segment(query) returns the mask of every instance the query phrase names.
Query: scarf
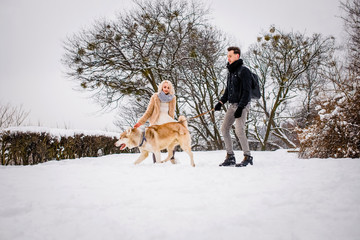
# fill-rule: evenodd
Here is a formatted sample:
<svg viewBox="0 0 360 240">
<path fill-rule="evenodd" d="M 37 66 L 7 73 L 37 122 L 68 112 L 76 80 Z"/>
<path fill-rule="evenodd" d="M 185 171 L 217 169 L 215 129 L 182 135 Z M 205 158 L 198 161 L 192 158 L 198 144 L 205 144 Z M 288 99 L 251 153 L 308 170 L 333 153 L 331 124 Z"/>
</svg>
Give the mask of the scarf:
<svg viewBox="0 0 360 240">
<path fill-rule="evenodd" d="M 173 99 L 174 95 L 169 94 L 165 94 L 162 90 L 158 95 L 159 98 L 161 102 L 163 102 L 167 103 L 171 101 Z"/>
<path fill-rule="evenodd" d="M 232 73 L 236 71 L 237 71 L 238 68 L 242 65 L 243 65 L 243 61 L 244 60 L 240 59 L 236 61 L 231 64 L 227 63 L 227 67 L 230 73 Z"/>
</svg>

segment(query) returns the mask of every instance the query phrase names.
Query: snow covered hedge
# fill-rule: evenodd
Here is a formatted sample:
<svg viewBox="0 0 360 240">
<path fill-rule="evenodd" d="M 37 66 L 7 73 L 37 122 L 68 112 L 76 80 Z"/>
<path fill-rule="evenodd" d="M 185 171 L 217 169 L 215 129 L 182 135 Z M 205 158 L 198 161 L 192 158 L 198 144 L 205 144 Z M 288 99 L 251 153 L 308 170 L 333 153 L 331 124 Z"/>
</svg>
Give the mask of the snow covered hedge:
<svg viewBox="0 0 360 240">
<path fill-rule="evenodd" d="M 97 156 L 111 154 L 120 152 L 114 145 L 119 135 L 120 134 L 116 133 L 98 131 L 71 130 L 46 128 L 38 127 L 17 127 L 0 130 L 0 165 L 29 165 L 41 163 L 51 160 L 71 159 L 85 157 L 95 157 Z"/>
<path fill-rule="evenodd" d="M 306 158 L 360 158 L 360 87 L 356 87 L 354 92 L 349 92 L 349 94 L 343 94 L 322 99 L 317 106 L 318 115 L 314 121 L 313 124 L 303 129 L 297 129 L 300 142 L 300 148 L 299 157 Z"/>
</svg>

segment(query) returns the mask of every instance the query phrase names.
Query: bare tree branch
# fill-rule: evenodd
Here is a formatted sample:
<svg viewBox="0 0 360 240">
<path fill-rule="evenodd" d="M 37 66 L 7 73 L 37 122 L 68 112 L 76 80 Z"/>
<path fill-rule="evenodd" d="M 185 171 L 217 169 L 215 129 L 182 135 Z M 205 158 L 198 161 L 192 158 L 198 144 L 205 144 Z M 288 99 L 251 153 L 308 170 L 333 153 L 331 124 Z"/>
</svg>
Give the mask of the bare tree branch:
<svg viewBox="0 0 360 240">
<path fill-rule="evenodd" d="M 30 112 L 25 111 L 22 106 L 20 106 L 16 107 L 12 106 L 8 103 L 9 104 L 0 104 L 0 128 L 6 128 L 12 126 L 20 126 L 27 118 Z"/>
</svg>

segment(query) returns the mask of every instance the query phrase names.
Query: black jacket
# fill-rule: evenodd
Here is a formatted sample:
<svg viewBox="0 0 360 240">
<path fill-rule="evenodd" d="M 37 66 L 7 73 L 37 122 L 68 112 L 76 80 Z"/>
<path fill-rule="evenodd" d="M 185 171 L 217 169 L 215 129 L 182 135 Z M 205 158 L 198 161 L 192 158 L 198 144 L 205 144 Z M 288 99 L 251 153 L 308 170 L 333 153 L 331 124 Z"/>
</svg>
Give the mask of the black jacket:
<svg viewBox="0 0 360 240">
<path fill-rule="evenodd" d="M 229 71 L 227 78 L 227 85 L 224 93 L 220 100 L 224 105 L 228 100 L 230 104 L 231 103 L 238 103 L 238 107 L 244 108 L 251 101 L 251 97 L 250 93 L 251 89 L 251 73 L 249 69 L 244 66 L 242 68 L 243 62 L 242 58 L 230 64 L 228 63 L 227 67 Z M 239 77 L 239 73 L 241 73 Z"/>
</svg>

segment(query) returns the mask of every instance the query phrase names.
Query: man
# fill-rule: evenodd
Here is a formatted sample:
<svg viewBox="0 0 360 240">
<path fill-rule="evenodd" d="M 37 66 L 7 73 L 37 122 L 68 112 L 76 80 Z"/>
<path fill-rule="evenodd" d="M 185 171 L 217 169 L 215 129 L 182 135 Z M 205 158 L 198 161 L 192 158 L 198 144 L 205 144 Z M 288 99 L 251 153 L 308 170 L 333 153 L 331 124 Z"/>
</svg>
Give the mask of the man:
<svg viewBox="0 0 360 240">
<path fill-rule="evenodd" d="M 249 69 L 243 66 L 243 60 L 239 58 L 241 53 L 239 47 L 229 47 L 227 56 L 228 60 L 227 69 L 228 67 L 227 85 L 224 93 L 219 102 L 215 106 L 215 111 L 221 110 L 222 105 L 229 101 L 229 106 L 225 115 L 224 121 L 222 125 L 221 130 L 224 140 L 227 154 L 224 162 L 218 166 L 229 166 L 244 167 L 249 164 L 253 165 L 253 158 L 250 151 L 248 142 L 245 131 L 245 126 L 247 118 L 247 115 L 250 109 L 250 105 L 251 97 L 250 93 L 251 87 L 251 74 Z M 235 132 L 240 141 L 241 147 L 244 154 L 244 158 L 242 162 L 237 165 L 233 150 L 232 141 L 230 134 L 230 130 L 235 121 Z"/>
</svg>

